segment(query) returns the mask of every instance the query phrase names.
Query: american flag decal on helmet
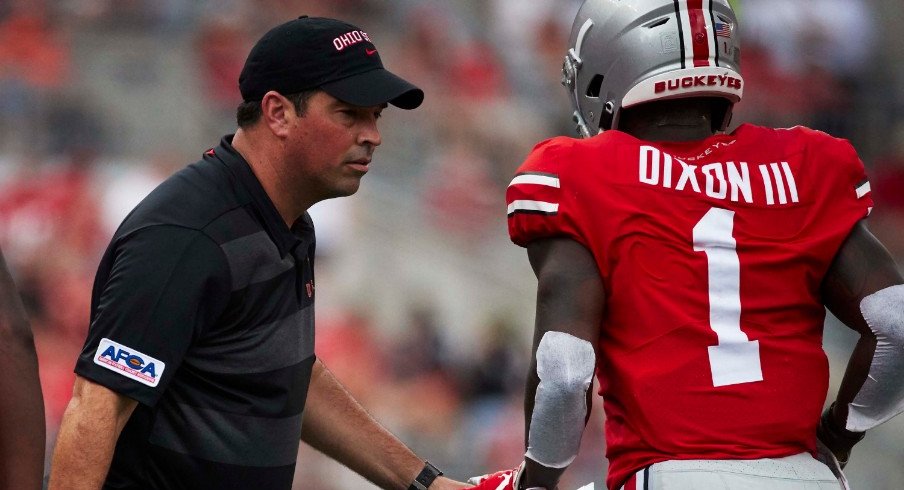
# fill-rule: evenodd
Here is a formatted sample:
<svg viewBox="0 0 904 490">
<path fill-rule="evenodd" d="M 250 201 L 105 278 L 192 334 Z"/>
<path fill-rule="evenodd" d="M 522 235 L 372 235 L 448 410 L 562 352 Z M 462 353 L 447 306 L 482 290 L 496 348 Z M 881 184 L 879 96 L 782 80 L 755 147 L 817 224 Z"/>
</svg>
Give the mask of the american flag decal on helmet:
<svg viewBox="0 0 904 490">
<path fill-rule="evenodd" d="M 732 24 L 724 22 L 716 22 L 715 27 L 716 36 L 719 37 L 731 38 L 733 28 Z"/>
<path fill-rule="evenodd" d="M 507 213 L 509 217 L 517 213 L 554 215 L 558 213 L 559 204 L 558 199 L 560 184 L 558 175 L 549 173 L 537 172 L 524 172 L 516 175 L 508 187 L 508 204 Z"/>
</svg>

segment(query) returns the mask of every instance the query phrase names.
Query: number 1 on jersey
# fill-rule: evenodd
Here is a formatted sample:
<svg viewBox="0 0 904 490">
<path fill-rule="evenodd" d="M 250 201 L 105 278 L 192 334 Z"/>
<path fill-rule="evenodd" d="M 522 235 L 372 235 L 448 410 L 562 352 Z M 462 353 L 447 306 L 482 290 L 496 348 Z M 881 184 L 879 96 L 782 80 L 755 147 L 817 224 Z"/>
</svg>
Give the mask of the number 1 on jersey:
<svg viewBox="0 0 904 490">
<path fill-rule="evenodd" d="M 693 250 L 706 253 L 708 265 L 709 303 L 709 316 L 710 326 L 717 335 L 718 343 L 708 348 L 713 385 L 717 387 L 759 381 L 763 381 L 758 341 L 750 341 L 740 327 L 741 304 L 740 297 L 740 264 L 733 232 L 734 211 L 718 208 L 711 208 L 693 229 Z"/>
</svg>

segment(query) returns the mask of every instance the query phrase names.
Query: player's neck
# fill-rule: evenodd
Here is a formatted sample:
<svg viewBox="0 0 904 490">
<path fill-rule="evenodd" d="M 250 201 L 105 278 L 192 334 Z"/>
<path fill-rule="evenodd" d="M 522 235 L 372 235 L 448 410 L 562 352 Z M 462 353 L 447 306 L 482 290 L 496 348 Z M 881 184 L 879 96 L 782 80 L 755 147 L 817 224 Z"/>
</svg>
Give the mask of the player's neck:
<svg viewBox="0 0 904 490">
<path fill-rule="evenodd" d="M 665 141 L 682 142 L 703 140 L 712 136 L 714 133 L 711 126 L 708 121 L 705 125 L 642 125 L 625 130 L 630 134 L 641 140 L 650 141 Z"/>
<path fill-rule="evenodd" d="M 652 104 L 644 104 L 625 111 L 619 124 L 620 129 L 640 139 L 648 141 L 694 141 L 706 139 L 714 134 L 713 127 L 713 109 L 711 103 L 695 99 L 678 99 L 670 101 L 665 101 Z"/>
</svg>

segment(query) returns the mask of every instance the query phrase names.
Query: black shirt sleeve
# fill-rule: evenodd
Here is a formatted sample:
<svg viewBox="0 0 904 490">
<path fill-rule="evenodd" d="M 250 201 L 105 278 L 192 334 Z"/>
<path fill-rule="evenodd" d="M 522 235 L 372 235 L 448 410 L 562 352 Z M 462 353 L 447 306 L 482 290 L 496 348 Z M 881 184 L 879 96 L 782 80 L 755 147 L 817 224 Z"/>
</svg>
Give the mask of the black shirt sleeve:
<svg viewBox="0 0 904 490">
<path fill-rule="evenodd" d="M 156 225 L 139 230 L 114 242 L 103 261 L 110 261 L 106 268 L 102 262 L 95 284 L 91 321 L 86 342 L 76 364 L 75 373 L 149 406 L 154 406 L 166 390 L 194 341 L 221 315 L 229 301 L 231 280 L 228 263 L 220 247 L 201 231 L 170 225 Z"/>
</svg>

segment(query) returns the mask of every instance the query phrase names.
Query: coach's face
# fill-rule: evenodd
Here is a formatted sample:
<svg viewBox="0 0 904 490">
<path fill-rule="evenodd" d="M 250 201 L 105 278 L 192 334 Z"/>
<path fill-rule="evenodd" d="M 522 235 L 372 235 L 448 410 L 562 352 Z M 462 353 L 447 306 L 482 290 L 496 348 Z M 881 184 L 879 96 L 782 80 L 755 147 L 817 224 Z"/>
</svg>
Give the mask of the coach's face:
<svg viewBox="0 0 904 490">
<path fill-rule="evenodd" d="M 367 107 L 354 106 L 341 101 L 322 91 L 309 98 L 305 112 L 292 118 L 285 144 L 287 172 L 293 175 L 298 191 L 310 193 L 307 197 L 318 200 L 351 195 L 357 191 L 362 177 L 366 174 L 375 148 L 381 144 L 381 136 L 377 127 L 377 121 L 386 105 Z"/>
</svg>

